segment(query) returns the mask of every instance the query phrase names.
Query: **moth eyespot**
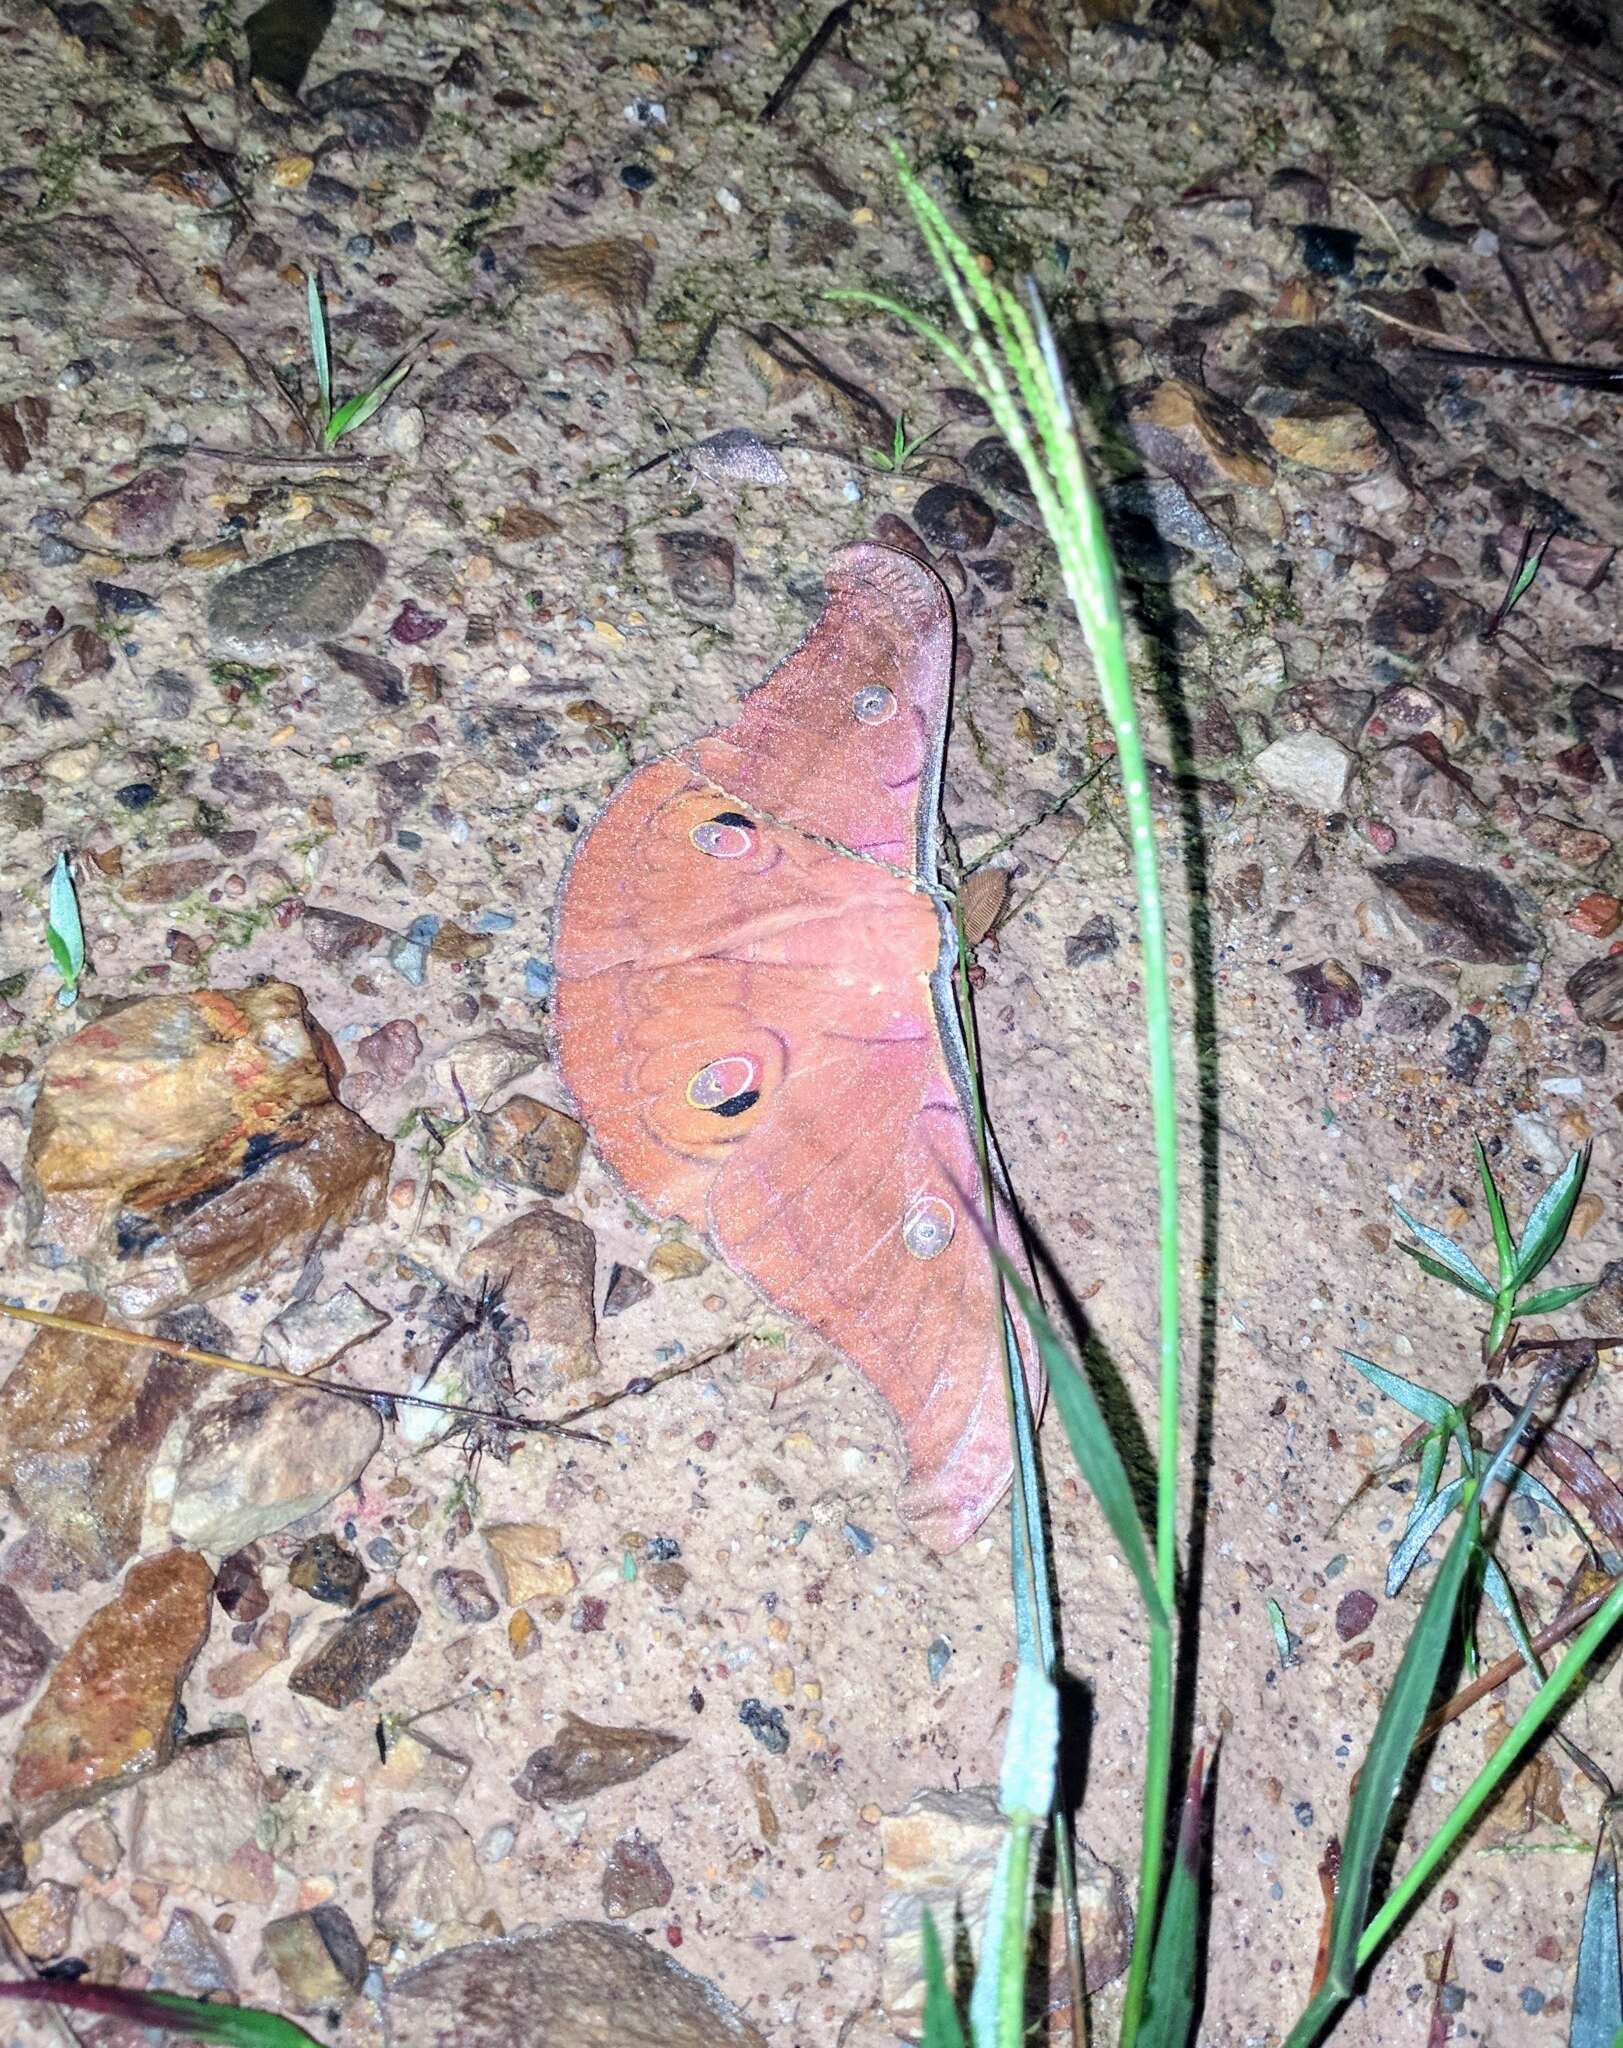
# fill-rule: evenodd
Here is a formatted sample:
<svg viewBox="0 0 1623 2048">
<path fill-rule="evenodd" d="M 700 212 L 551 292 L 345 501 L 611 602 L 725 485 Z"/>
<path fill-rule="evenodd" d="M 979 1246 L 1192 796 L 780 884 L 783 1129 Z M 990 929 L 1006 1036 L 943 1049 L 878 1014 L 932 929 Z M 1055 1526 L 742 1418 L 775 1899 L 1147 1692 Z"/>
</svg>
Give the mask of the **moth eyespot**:
<svg viewBox="0 0 1623 2048">
<path fill-rule="evenodd" d="M 718 814 L 694 827 L 689 834 L 691 843 L 702 853 L 720 859 L 742 858 L 753 850 L 756 840 L 754 822 L 742 813 L 728 811 Z"/>
<path fill-rule="evenodd" d="M 853 712 L 858 721 L 868 725 L 882 724 L 895 716 L 898 709 L 897 699 L 889 689 L 881 685 L 873 684 L 858 690 L 853 697 Z"/>
<path fill-rule="evenodd" d="M 903 1221 L 901 1233 L 903 1244 L 911 1255 L 922 1260 L 932 1260 L 946 1250 L 954 1237 L 956 1225 L 955 1212 L 945 1200 L 935 1196 L 922 1196 L 911 1204 Z"/>
<path fill-rule="evenodd" d="M 725 1117 L 733 1117 L 744 1113 L 759 1100 L 759 1070 L 755 1061 L 744 1055 L 732 1055 L 713 1062 L 698 1071 L 689 1082 L 685 1097 L 692 1107 Z"/>
</svg>

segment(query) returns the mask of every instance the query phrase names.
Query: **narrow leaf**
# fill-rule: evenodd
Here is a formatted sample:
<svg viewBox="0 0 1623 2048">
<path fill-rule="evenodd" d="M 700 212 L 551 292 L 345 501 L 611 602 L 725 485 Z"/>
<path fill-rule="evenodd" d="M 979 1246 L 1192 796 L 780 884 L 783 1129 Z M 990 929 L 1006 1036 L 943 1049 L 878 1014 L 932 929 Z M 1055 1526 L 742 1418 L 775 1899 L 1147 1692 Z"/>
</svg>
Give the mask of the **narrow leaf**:
<svg viewBox="0 0 1623 2048">
<path fill-rule="evenodd" d="M 379 408 L 416 365 L 413 358 L 398 363 L 369 391 L 349 400 L 334 414 L 325 431 L 325 439 L 330 446 L 345 433 L 365 423 Z"/>
<path fill-rule="evenodd" d="M 1501 1288 L 1511 1283 L 1516 1272 L 1516 1249 L 1507 1214 L 1480 1139 L 1473 1139 L 1475 1156 L 1493 1230 Z"/>
<path fill-rule="evenodd" d="M 1592 1291 L 1596 1282 L 1565 1283 L 1541 1292 L 1516 1304 L 1513 1314 L 1519 1319 L 1552 1313 L 1575 1302 Z"/>
<path fill-rule="evenodd" d="M 1400 1242 L 1396 1249 L 1414 1260 L 1416 1264 L 1431 1277 L 1442 1280 L 1484 1302 L 1493 1303 L 1497 1299 L 1484 1281 L 1480 1286 L 1464 1278 L 1444 1264 L 1432 1258 L 1419 1247 Z"/>
<path fill-rule="evenodd" d="M 0 1997 L 26 2003 L 38 2003 L 112 2017 L 232 2048 L 321 2048 L 321 2044 L 293 2022 L 257 2009 L 218 2005 L 169 1993 L 126 1990 L 118 1987 L 65 1980 L 31 1980 L 0 1984 Z"/>
<path fill-rule="evenodd" d="M 1618 1911 L 1619 1893 L 1617 1849 L 1612 1830 L 1604 1818 L 1585 1905 L 1574 1989 L 1569 2048 L 1608 2048 L 1623 2028 L 1623 1960 L 1620 1956 Z"/>
<path fill-rule="evenodd" d="M 1414 1506 L 1416 1510 L 1427 1506 L 1435 1498 L 1447 1449 L 1448 1435 L 1446 1427 L 1440 1426 L 1427 1436 L 1421 1454 Z"/>
<path fill-rule="evenodd" d="M 1282 1609 L 1277 1601 L 1270 1597 L 1266 1604 L 1277 1655 L 1282 1668 L 1288 1668 L 1296 1661 L 1290 1633 Z"/>
<path fill-rule="evenodd" d="M 46 934 L 47 944 L 54 963 L 64 983 L 71 985 L 74 979 L 71 954 L 65 941 L 55 928 L 47 926 Z"/>
<path fill-rule="evenodd" d="M 307 277 L 307 306 L 310 342 L 320 397 L 323 423 L 331 416 L 331 388 L 330 357 L 325 316 L 316 275 L 312 272 Z"/>
<path fill-rule="evenodd" d="M 933 1917 L 926 1908 L 921 1929 L 925 1991 L 922 2048 L 966 2048 L 963 2031 Z"/>
<path fill-rule="evenodd" d="M 1457 1417 L 1454 1405 L 1438 1394 L 1343 1348 L 1341 1355 L 1383 1393 L 1413 1414 L 1434 1426 L 1451 1427 Z"/>
<path fill-rule="evenodd" d="M 55 943 L 51 949 L 65 980 L 75 982 L 84 965 L 84 945 L 81 919 L 67 854 L 59 853 L 52 875 L 49 898 L 48 934 L 60 939 L 65 950 L 68 964 L 64 967 Z"/>
<path fill-rule="evenodd" d="M 1588 1167 L 1592 1147 L 1586 1143 L 1545 1191 L 1527 1220 L 1517 1257 L 1516 1285 L 1525 1285 L 1555 1256 L 1565 1237 Z"/>
<path fill-rule="evenodd" d="M 1126 1469 L 1090 1384 L 1069 1356 L 1064 1344 L 1018 1272 L 1000 1252 L 995 1255 L 1031 1332 L 1035 1336 L 1055 1405 L 1080 1472 L 1098 1502 L 1131 1570 L 1152 1624 L 1166 1626 L 1166 1618 Z"/>
<path fill-rule="evenodd" d="M 1400 1590 L 1438 1526 L 1457 1503 L 1467 1483 L 1463 1477 L 1450 1482 L 1425 1508 L 1416 1507 L 1390 1560 L 1386 1583 L 1387 1596 L 1391 1598 Z"/>
<path fill-rule="evenodd" d="M 1417 1618 L 1381 1712 L 1349 1809 L 1324 1988 L 1291 2036 L 1292 2043 L 1312 2038 L 1326 2016 L 1351 1994 L 1357 1978 L 1359 1942 L 1366 1922 L 1374 1873 L 1394 1803 L 1453 1632 L 1459 1598 L 1480 1539 L 1476 1507 L 1485 1486 L 1498 1482 L 1533 1415 L 1529 1400 L 1491 1464 L 1469 1492 L 1458 1529 Z"/>
<path fill-rule="evenodd" d="M 1147 1989 L 1144 2019 L 1139 2036 L 1140 2048 L 1189 2048 L 1194 2024 L 1198 1984 L 1198 1939 L 1202 1910 L 1200 1853 L 1206 1780 L 1204 1750 L 1196 1750 L 1181 1812 L 1177 1847 L 1159 1921 Z"/>
<path fill-rule="evenodd" d="M 1463 1249 L 1444 1233 L 1418 1221 L 1399 1204 L 1394 1202 L 1393 1207 L 1398 1217 L 1420 1242 L 1441 1264 L 1450 1269 L 1467 1288 L 1487 1300 L 1495 1299 L 1495 1291 Z"/>
</svg>

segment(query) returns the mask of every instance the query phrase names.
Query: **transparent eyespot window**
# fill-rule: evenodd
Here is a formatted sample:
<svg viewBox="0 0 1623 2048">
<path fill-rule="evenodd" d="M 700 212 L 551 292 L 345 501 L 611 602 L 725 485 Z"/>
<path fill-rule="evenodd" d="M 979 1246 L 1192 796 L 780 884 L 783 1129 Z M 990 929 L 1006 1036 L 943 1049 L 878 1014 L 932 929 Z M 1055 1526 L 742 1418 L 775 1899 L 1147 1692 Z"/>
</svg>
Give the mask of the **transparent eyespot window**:
<svg viewBox="0 0 1623 2048">
<path fill-rule="evenodd" d="M 750 853 L 756 845 L 755 823 L 741 812 L 722 812 L 693 827 L 689 835 L 691 842 L 700 853 L 719 859 L 738 859 Z"/>
<path fill-rule="evenodd" d="M 858 721 L 870 725 L 878 725 L 886 722 L 896 715 L 898 708 L 897 698 L 889 689 L 874 683 L 858 690 L 853 697 L 853 712 Z"/>
<path fill-rule="evenodd" d="M 751 1106 L 758 1098 L 757 1085 L 759 1073 L 756 1061 L 742 1054 L 721 1058 L 700 1069 L 691 1079 L 686 1092 L 687 1101 L 695 1108 L 723 1115 L 734 1115 Z"/>
<path fill-rule="evenodd" d="M 936 1196 L 918 1197 L 910 1206 L 903 1221 L 901 1234 L 904 1246 L 911 1255 L 922 1260 L 930 1260 L 938 1256 L 948 1248 L 955 1234 L 957 1216 L 949 1203 Z"/>
</svg>

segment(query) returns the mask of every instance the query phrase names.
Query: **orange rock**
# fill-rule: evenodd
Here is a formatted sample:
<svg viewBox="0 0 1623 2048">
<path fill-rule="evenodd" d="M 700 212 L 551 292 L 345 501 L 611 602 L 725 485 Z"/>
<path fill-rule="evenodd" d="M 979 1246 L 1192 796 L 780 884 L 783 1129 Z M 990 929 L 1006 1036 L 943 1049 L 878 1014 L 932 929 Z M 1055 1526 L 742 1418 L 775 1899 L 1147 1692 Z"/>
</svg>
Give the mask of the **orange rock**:
<svg viewBox="0 0 1623 2048">
<path fill-rule="evenodd" d="M 175 1747 L 175 1712 L 181 1687 L 207 1636 L 214 1575 L 196 1552 L 174 1550 L 133 1565 L 115 1597 L 92 1615 L 53 1672 L 18 1741 L 11 1790 L 23 1832 L 36 1836 L 60 1817 L 168 1764 Z"/>
<path fill-rule="evenodd" d="M 1623 921 L 1623 906 L 1616 897 L 1600 892 L 1593 892 L 1582 897 L 1567 914 L 1566 921 L 1573 929 L 1589 937 L 1604 938 L 1612 936 Z"/>
</svg>

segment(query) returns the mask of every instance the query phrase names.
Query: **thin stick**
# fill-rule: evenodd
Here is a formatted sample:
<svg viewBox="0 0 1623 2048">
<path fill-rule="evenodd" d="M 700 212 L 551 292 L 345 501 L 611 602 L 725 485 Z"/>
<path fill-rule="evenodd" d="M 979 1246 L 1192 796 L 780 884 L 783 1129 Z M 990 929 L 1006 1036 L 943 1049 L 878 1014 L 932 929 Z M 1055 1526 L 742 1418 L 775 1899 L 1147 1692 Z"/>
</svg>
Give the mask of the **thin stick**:
<svg viewBox="0 0 1623 2048">
<path fill-rule="evenodd" d="M 1485 1671 L 1424 1720 L 1416 1738 L 1417 1746 L 1430 1740 L 1439 1730 L 1460 1717 L 1482 1698 L 1498 1689 L 1523 1668 L 1526 1661 L 1519 1648 Z M 1615 1578 L 1532 1636 L 1532 1646 L 1539 1655 L 1559 1645 L 1591 1618 L 1620 1582 Z"/>
<path fill-rule="evenodd" d="M 781 83 L 763 106 L 760 118 L 763 123 L 770 123 L 797 91 L 811 65 L 815 62 L 838 29 L 846 24 L 854 10 L 856 0 L 841 0 L 823 19 Z"/>
<path fill-rule="evenodd" d="M 0 1301 L 0 1314 L 40 1327 L 159 1354 L 189 1363 L 370 1404 L 381 1402 L 419 1407 L 472 1420 L 488 1421 L 515 1430 L 530 1430 L 602 1446 L 603 1439 L 552 1420 L 502 1412 L 392 1390 L 345 1385 L 298 1374 L 288 1370 L 191 1347 L 157 1336 Z"/>
</svg>

